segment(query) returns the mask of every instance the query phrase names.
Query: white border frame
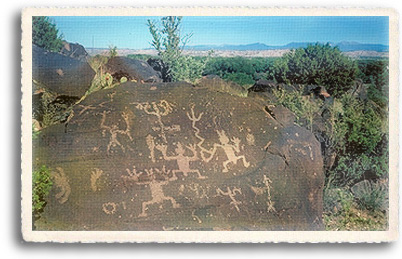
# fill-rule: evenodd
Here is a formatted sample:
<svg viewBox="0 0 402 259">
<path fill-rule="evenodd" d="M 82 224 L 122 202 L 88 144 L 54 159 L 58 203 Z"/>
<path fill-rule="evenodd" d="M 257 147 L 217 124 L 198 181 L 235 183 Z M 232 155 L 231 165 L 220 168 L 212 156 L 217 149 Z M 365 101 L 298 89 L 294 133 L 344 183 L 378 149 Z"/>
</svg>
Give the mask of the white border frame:
<svg viewBox="0 0 402 259">
<path fill-rule="evenodd" d="M 179 8 L 165 7 L 146 7 L 142 8 L 128 7 L 111 8 L 107 7 L 97 8 L 25 8 L 22 15 L 22 106 L 21 131 L 22 152 L 21 161 L 22 173 L 21 177 L 22 185 L 22 229 L 23 239 L 28 242 L 83 242 L 87 243 L 102 242 L 127 242 L 146 243 L 150 242 L 169 243 L 238 243 L 289 242 L 293 243 L 310 242 L 387 242 L 396 240 L 398 236 L 398 139 L 398 131 L 398 99 L 399 95 L 398 82 L 399 47 L 398 16 L 396 10 L 381 8 L 368 9 L 360 8 L 285 8 L 211 7 L 183 7 Z M 389 188 L 390 192 L 389 225 L 388 231 L 250 231 L 125 231 L 32 231 L 32 185 L 32 115 L 32 16 L 165 16 L 167 15 L 196 16 L 389 16 L 389 72 L 390 76 L 389 93 L 389 132 L 390 136 L 389 149 Z"/>
</svg>

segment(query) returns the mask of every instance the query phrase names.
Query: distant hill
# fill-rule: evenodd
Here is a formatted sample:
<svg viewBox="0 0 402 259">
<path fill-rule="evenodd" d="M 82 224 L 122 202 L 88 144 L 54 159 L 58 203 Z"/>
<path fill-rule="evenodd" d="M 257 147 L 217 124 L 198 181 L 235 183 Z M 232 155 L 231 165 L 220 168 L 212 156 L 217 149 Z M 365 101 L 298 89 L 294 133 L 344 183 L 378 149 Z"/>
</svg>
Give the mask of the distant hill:
<svg viewBox="0 0 402 259">
<path fill-rule="evenodd" d="M 186 50 L 202 51 L 205 50 L 231 50 L 236 51 L 259 50 L 268 50 L 291 49 L 305 47 L 309 44 L 313 44 L 315 43 L 303 42 L 293 42 L 281 46 L 277 46 L 267 45 L 263 43 L 257 43 L 242 45 L 202 45 L 186 46 Z M 336 44 L 330 43 L 331 45 L 338 46 L 340 50 L 344 52 L 359 51 L 367 51 L 388 52 L 389 48 L 387 45 L 377 44 L 368 44 L 356 42 L 343 41 Z"/>
</svg>

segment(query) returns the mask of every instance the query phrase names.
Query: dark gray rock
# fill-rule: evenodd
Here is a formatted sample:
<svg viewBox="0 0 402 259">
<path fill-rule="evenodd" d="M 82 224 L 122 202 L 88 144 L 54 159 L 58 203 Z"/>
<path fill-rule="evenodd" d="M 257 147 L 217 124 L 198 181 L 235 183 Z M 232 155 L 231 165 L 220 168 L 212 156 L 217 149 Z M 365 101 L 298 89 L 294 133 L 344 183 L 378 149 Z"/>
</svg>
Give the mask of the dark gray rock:
<svg viewBox="0 0 402 259">
<path fill-rule="evenodd" d="M 123 77 L 126 77 L 129 81 L 134 80 L 138 82 L 146 83 L 150 83 L 163 82 L 159 75 L 147 62 L 140 60 L 132 59 L 125 57 L 116 57 L 109 59 L 106 65 L 106 72 L 110 73 L 113 77 L 115 79 L 118 81 Z"/>
<path fill-rule="evenodd" d="M 198 88 L 186 83 L 164 83 L 144 84 L 128 82 L 111 89 L 101 90 L 90 95 L 79 104 L 74 106 L 73 115 L 67 125 L 56 125 L 44 129 L 34 144 L 34 168 L 46 164 L 51 170 L 54 183 L 42 218 L 35 223 L 37 230 L 322 230 L 323 192 L 324 176 L 320 144 L 309 131 L 291 123 L 283 108 L 275 107 L 268 111 L 264 102 L 251 98 L 244 98 L 204 88 Z"/>
<path fill-rule="evenodd" d="M 57 95 L 62 95 L 81 98 L 89 88 L 94 77 L 95 73 L 88 63 L 53 52 L 49 52 L 33 44 L 32 71 L 32 79 L 39 85 L 45 89 L 45 90 Z"/>
</svg>

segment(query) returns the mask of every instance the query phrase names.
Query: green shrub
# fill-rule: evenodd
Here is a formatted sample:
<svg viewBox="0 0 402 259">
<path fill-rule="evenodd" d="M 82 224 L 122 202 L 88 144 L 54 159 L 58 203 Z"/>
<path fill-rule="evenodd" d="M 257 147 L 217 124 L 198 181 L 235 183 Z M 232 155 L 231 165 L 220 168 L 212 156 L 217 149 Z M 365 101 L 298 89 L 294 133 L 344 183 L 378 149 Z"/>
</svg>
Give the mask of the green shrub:
<svg viewBox="0 0 402 259">
<path fill-rule="evenodd" d="M 327 181 L 336 186 L 350 186 L 363 179 L 365 175 L 370 175 L 373 177 L 379 178 L 384 176 L 388 174 L 388 156 L 386 152 L 383 156 L 377 156 L 373 154 L 365 155 L 367 154 L 346 154 L 340 155 L 338 159 L 337 164 L 334 168 L 327 173 Z"/>
<path fill-rule="evenodd" d="M 49 51 L 56 52 L 60 51 L 63 46 L 62 36 L 60 35 L 58 30 L 55 24 L 51 23 L 48 17 L 42 16 L 34 16 L 32 20 L 32 43 L 36 45 Z"/>
<path fill-rule="evenodd" d="M 113 58 L 117 56 L 118 52 L 117 51 L 117 46 L 111 45 L 109 47 L 109 58 Z"/>
<path fill-rule="evenodd" d="M 368 59 L 370 60 L 365 59 L 365 60 L 357 60 L 359 71 L 356 77 L 361 78 L 364 84 L 371 84 L 380 87 L 384 86 L 389 84 L 389 75 L 388 66 L 389 64 L 388 59 Z"/>
<path fill-rule="evenodd" d="M 253 85 L 255 81 L 251 75 L 244 73 L 231 73 L 223 76 L 223 79 L 231 81 L 243 86 L 249 85 L 247 86 L 249 86 Z"/>
<path fill-rule="evenodd" d="M 159 58 L 156 56 L 145 54 L 130 54 L 126 56 L 128 57 L 126 58 L 141 60 L 146 61 L 151 58 Z"/>
<path fill-rule="evenodd" d="M 301 48 L 292 50 L 276 61 L 274 67 L 274 77 L 279 83 L 296 84 L 313 84 L 325 86 L 329 93 L 335 96 L 339 96 L 351 88 L 353 82 L 356 77 L 357 71 L 357 67 L 356 63 L 346 56 L 345 57 L 337 47 L 332 47 L 328 44 L 323 45 L 318 43 L 314 45 L 309 45 L 305 48 Z"/>
<path fill-rule="evenodd" d="M 210 58 L 204 70 L 203 75 L 217 75 L 224 79 L 230 80 L 237 83 L 241 85 L 248 85 L 253 84 L 255 80 L 268 78 L 271 73 L 272 75 L 272 68 L 275 58 L 267 58 L 257 57 L 253 58 L 237 57 L 214 57 Z"/>
<path fill-rule="evenodd" d="M 346 139 L 346 149 L 348 152 L 359 153 L 369 153 L 373 151 L 381 140 L 385 133 L 382 131 L 384 122 L 383 118 L 369 102 L 364 102 L 349 94 L 347 94 L 342 97 L 341 101 L 343 105 L 344 115 L 341 123 L 345 124 L 347 128 Z"/>
<path fill-rule="evenodd" d="M 167 68 L 160 70 L 162 71 L 166 71 L 167 75 L 162 75 L 162 78 L 171 78 L 172 81 L 188 81 L 193 82 L 197 79 L 201 78 L 206 62 L 201 59 L 197 59 L 193 57 L 181 55 L 185 46 L 185 45 L 192 35 L 191 33 L 184 36 L 180 35 L 182 17 L 168 16 L 161 18 L 161 25 L 148 19 L 148 27 L 153 39 L 152 45 L 157 51 L 159 56 Z"/>
<path fill-rule="evenodd" d="M 47 167 L 43 165 L 39 169 L 34 171 L 32 177 L 32 212 L 35 217 L 39 217 L 43 210 L 46 204 L 46 200 L 52 187 L 53 183 L 50 175 L 50 171 Z"/>
<path fill-rule="evenodd" d="M 355 197 L 360 208 L 369 210 L 374 211 L 381 210 L 379 211 L 384 211 L 388 209 L 388 184 L 385 182 L 371 182 L 367 180 L 358 183 L 354 185 L 351 189 Z"/>
<path fill-rule="evenodd" d="M 350 191 L 344 188 L 326 188 L 324 191 L 324 209 L 325 213 L 330 214 L 335 214 L 348 213 L 351 208 L 354 200 L 353 196 Z"/>
<path fill-rule="evenodd" d="M 313 124 L 316 117 L 319 113 L 321 109 L 323 103 L 321 100 L 317 99 L 312 96 L 308 95 L 307 96 L 303 95 L 301 91 L 288 92 L 283 89 L 273 89 L 273 94 L 277 100 L 277 104 L 282 105 L 287 108 L 295 114 L 296 118 L 296 123 L 307 128 L 312 131 L 313 129 Z"/>
</svg>

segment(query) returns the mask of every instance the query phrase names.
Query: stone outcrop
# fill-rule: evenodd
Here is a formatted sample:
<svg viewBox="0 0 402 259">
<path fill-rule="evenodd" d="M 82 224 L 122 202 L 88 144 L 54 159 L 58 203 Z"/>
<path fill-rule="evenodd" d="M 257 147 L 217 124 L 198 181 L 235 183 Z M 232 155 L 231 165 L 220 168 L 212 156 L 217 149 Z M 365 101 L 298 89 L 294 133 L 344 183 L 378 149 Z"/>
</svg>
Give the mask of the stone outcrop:
<svg viewBox="0 0 402 259">
<path fill-rule="evenodd" d="M 44 129 L 34 143 L 34 166 L 47 165 L 51 170 L 54 184 L 41 219 L 35 223 L 38 230 L 321 230 L 323 204 L 322 195 L 324 182 L 322 157 L 319 143 L 309 131 L 293 124 L 291 115 L 282 107 L 267 107 L 264 102 L 251 98 L 243 98 L 205 88 L 198 88 L 186 83 L 165 83 L 145 84 L 126 82 L 114 88 L 101 90 L 90 95 L 82 102 L 74 106 L 73 115 L 65 125 L 55 125 Z"/>
<path fill-rule="evenodd" d="M 126 77 L 129 81 L 133 81 L 145 83 L 149 83 L 162 82 L 160 75 L 146 62 L 141 60 L 132 59 L 125 57 L 115 57 L 108 60 L 106 67 L 106 72 L 110 73 L 113 77 L 115 79 L 118 81 L 123 77 Z"/>
<path fill-rule="evenodd" d="M 88 57 L 88 53 L 87 52 L 83 46 L 77 43 L 71 43 L 64 41 L 63 43 L 63 47 L 60 52 L 60 54 L 79 60 L 83 62 L 86 62 Z"/>
<path fill-rule="evenodd" d="M 91 82 L 95 75 L 95 73 L 88 63 L 53 52 L 49 52 L 33 44 L 32 70 L 33 74 L 32 73 L 33 80 L 45 90 L 58 95 L 62 95 L 74 97 L 82 97 L 90 87 Z"/>
</svg>

